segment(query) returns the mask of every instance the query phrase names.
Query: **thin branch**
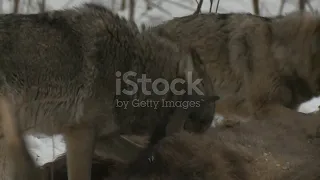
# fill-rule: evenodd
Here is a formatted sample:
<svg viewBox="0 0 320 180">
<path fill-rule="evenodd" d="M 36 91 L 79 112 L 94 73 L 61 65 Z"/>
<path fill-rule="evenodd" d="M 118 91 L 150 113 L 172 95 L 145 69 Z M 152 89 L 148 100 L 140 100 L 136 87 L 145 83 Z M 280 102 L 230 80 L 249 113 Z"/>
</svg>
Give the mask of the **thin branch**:
<svg viewBox="0 0 320 180">
<path fill-rule="evenodd" d="M 13 13 L 18 13 L 19 9 L 19 6 L 20 0 L 14 0 Z"/>
<path fill-rule="evenodd" d="M 39 7 L 39 11 L 42 13 L 45 12 L 46 4 L 46 0 L 41 0 L 43 1 L 38 3 Z"/>
<path fill-rule="evenodd" d="M 255 15 L 260 15 L 259 2 L 259 0 L 253 0 L 253 4 L 254 12 Z"/>
<path fill-rule="evenodd" d="M 199 0 L 201 1 L 198 3 L 196 11 L 195 10 L 194 14 L 198 14 L 201 13 L 201 9 L 203 2 L 203 0 Z"/>
<path fill-rule="evenodd" d="M 217 13 L 219 7 L 220 1 L 221 0 L 218 0 L 217 3 L 216 7 L 216 11 L 215 12 Z"/>
<path fill-rule="evenodd" d="M 306 0 L 299 0 L 299 9 L 300 11 L 304 11 L 305 9 Z"/>
<path fill-rule="evenodd" d="M 120 10 L 124 10 L 126 7 L 126 0 L 122 0 L 121 5 L 121 6 Z"/>
<path fill-rule="evenodd" d="M 282 14 L 284 8 L 284 4 L 286 3 L 286 0 L 281 0 L 281 2 L 279 10 L 279 15 L 283 15 Z"/>
<path fill-rule="evenodd" d="M 307 1 L 306 4 L 310 10 L 310 11 L 314 13 L 315 11 L 310 2 L 311 1 Z"/>
<path fill-rule="evenodd" d="M 129 12 L 129 21 L 134 22 L 134 16 L 135 10 L 134 12 L 135 8 L 135 0 L 130 0 L 129 3 L 129 9 L 130 7 Z"/>
<path fill-rule="evenodd" d="M 209 12 L 211 13 L 212 12 L 213 0 L 210 0 L 210 7 Z"/>
</svg>

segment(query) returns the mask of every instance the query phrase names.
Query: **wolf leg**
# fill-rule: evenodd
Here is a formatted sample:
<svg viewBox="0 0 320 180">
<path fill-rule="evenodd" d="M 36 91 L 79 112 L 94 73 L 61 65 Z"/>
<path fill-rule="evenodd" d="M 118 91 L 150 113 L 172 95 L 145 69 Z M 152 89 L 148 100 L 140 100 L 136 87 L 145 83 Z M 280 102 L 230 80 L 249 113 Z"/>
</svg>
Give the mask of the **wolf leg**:
<svg viewBox="0 0 320 180">
<path fill-rule="evenodd" d="M 70 128 L 64 135 L 66 143 L 67 151 L 67 160 L 68 180 L 91 180 L 91 170 L 93 154 L 95 142 L 95 131 L 93 127 L 85 126 L 79 126 L 81 127 Z"/>
<path fill-rule="evenodd" d="M 2 122 L 2 126 L 5 140 L 7 145 L 10 161 L 10 175 L 13 180 L 40 180 L 41 176 L 40 175 L 40 169 L 36 165 L 29 153 L 26 147 L 22 134 L 21 134 L 17 125 L 16 118 L 14 117 L 13 110 L 11 106 L 10 102 L 3 97 L 0 97 L 0 117 Z"/>
</svg>

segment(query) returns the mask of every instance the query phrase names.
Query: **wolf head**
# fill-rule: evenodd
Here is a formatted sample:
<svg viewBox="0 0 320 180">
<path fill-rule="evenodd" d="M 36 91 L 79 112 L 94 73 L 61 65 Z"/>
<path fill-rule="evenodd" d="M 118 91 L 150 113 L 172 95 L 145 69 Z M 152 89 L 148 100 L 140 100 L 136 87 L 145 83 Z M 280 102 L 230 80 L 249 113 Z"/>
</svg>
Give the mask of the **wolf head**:
<svg viewBox="0 0 320 180">
<path fill-rule="evenodd" d="M 189 107 L 187 114 L 189 115 L 184 125 L 184 129 L 190 132 L 202 133 L 208 129 L 211 125 L 214 118 L 215 112 L 215 103 L 219 98 L 218 96 L 212 95 L 213 91 L 211 81 L 205 69 L 201 59 L 199 55 L 195 50 L 196 49 L 189 48 L 189 57 L 184 61 L 182 61 L 182 65 L 180 67 L 180 73 L 184 73 L 185 78 L 188 83 L 189 87 L 195 79 L 200 80 L 200 82 L 197 87 L 199 91 L 192 91 L 192 93 L 187 94 L 184 100 L 191 103 L 194 102 L 195 106 L 193 107 Z"/>
<path fill-rule="evenodd" d="M 210 125 L 214 116 L 214 102 L 210 97 L 212 94 L 211 83 L 197 52 L 191 48 L 186 48 L 168 38 L 162 37 L 152 32 L 147 31 L 138 35 L 136 41 L 140 43 L 135 46 L 142 46 L 143 51 L 136 53 L 140 56 L 136 59 L 138 65 L 133 66 L 133 71 L 137 72 L 138 76 L 142 75 L 146 75 L 149 82 L 145 84 L 144 88 L 150 92 L 149 95 L 142 91 L 138 91 L 134 96 L 125 96 L 136 101 L 138 98 L 140 102 L 150 100 L 154 102 L 160 102 L 156 108 L 151 107 L 143 108 L 131 108 L 130 112 L 134 115 L 134 119 L 130 116 L 123 113 L 119 113 L 119 115 L 127 116 L 119 119 L 130 119 L 130 121 L 123 121 L 131 124 L 123 126 L 133 128 L 126 130 L 130 133 L 139 134 L 145 134 L 145 132 L 152 132 L 155 126 L 155 122 L 165 121 L 170 116 L 178 109 L 180 117 L 173 115 L 178 119 L 182 119 L 186 118 L 185 122 L 189 122 L 187 126 L 179 125 L 181 128 L 185 127 L 189 131 L 201 132 L 207 129 Z M 165 81 L 164 83 L 155 83 L 160 80 Z M 131 81 L 139 82 L 139 79 L 134 79 Z M 207 99 L 211 99 L 212 103 L 208 103 Z M 196 128 L 190 127 L 198 123 Z"/>
</svg>

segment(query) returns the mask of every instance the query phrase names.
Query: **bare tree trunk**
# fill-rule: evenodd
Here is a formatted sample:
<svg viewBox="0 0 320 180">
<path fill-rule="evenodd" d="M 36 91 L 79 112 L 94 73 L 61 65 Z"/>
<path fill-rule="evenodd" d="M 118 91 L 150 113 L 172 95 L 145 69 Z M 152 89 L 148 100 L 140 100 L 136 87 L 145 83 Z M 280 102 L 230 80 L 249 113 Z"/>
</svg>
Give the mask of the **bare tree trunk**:
<svg viewBox="0 0 320 180">
<path fill-rule="evenodd" d="M 202 3 L 203 5 L 203 0 L 200 0 L 197 6 L 197 8 L 195 12 L 194 13 L 194 14 L 198 14 L 201 13 Z"/>
<path fill-rule="evenodd" d="M 255 15 L 260 15 L 259 6 L 259 0 L 252 0 L 254 12 Z"/>
<path fill-rule="evenodd" d="M 39 2 L 39 10 L 41 13 L 45 12 L 46 6 L 46 0 L 42 0 L 42 2 Z"/>
<path fill-rule="evenodd" d="M 122 0 L 121 6 L 120 10 L 124 10 L 126 7 L 126 0 Z"/>
<path fill-rule="evenodd" d="M 283 10 L 285 2 L 287 1 L 285 0 L 281 0 L 280 8 L 279 11 L 279 15 L 282 15 Z"/>
<path fill-rule="evenodd" d="M 315 12 L 314 9 L 311 4 L 310 1 L 307 0 L 306 2 L 306 6 L 309 7 L 310 11 L 314 13 Z"/>
<path fill-rule="evenodd" d="M 308 0 L 299 0 L 299 9 L 300 11 L 304 11 L 305 9 L 305 5 L 307 1 Z"/>
<path fill-rule="evenodd" d="M 14 0 L 13 13 L 18 13 L 19 9 L 19 6 L 20 0 Z"/>
<path fill-rule="evenodd" d="M 134 22 L 134 16 L 135 10 L 134 12 L 135 8 L 135 0 L 130 0 L 129 3 L 130 3 L 129 6 L 130 10 L 129 8 L 129 21 Z"/>
</svg>

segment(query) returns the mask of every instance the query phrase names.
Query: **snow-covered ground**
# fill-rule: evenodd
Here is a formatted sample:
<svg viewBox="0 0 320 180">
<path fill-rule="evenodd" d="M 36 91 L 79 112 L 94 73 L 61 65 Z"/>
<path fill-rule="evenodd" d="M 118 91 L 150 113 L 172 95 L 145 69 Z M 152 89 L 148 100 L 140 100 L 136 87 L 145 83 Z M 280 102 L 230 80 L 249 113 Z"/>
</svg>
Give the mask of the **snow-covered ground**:
<svg viewBox="0 0 320 180">
<path fill-rule="evenodd" d="M 65 144 L 63 138 L 64 137 L 60 135 L 56 135 L 52 137 L 48 137 L 43 135 L 37 136 L 38 137 L 34 136 L 27 135 L 29 136 L 25 136 L 25 139 L 29 149 L 33 157 L 37 163 L 39 165 L 43 165 L 48 162 L 50 162 L 60 155 L 64 153 L 66 149 Z"/>
<path fill-rule="evenodd" d="M 137 0 L 135 19 L 137 24 L 156 25 L 166 20 L 172 19 L 173 17 L 177 17 L 187 15 L 195 11 L 197 4 L 194 0 L 153 0 L 153 2 L 161 8 L 154 8 L 151 10 L 146 12 L 145 4 L 143 0 Z M 65 145 L 62 136 L 46 137 L 42 135 L 38 137 L 30 136 L 26 136 L 29 148 L 37 162 L 40 165 L 51 161 L 58 156 L 65 152 Z M 252 12 L 252 7 L 251 0 L 220 0 L 218 12 L 222 13 L 233 12 Z M 280 0 L 260 0 L 261 15 L 268 16 L 277 15 L 279 10 Z M 88 2 L 90 1 L 99 2 L 99 0 L 73 0 L 69 1 L 63 0 L 47 0 L 48 5 L 48 9 L 57 9 L 66 8 L 81 4 L 83 2 Z M 309 113 L 317 110 L 320 103 L 320 98 L 315 98 L 303 104 L 297 109 L 301 112 Z M 297 0 L 286 0 L 289 2 L 285 4 L 283 12 L 286 13 L 295 10 L 297 7 Z M 204 0 L 202 12 L 208 12 L 209 10 L 210 0 Z M 320 1 L 316 0 L 312 0 L 311 3 L 313 8 L 316 10 L 320 8 Z M 10 12 L 12 6 L 9 2 L 4 5 L 4 12 Z M 128 13 L 128 9 L 124 11 L 118 11 L 119 15 L 127 17 Z M 112 0 L 103 1 L 106 6 L 111 6 Z M 115 0 L 116 4 L 115 8 L 119 8 L 120 0 Z M 215 9 L 217 0 L 214 0 L 213 12 Z"/>
</svg>

